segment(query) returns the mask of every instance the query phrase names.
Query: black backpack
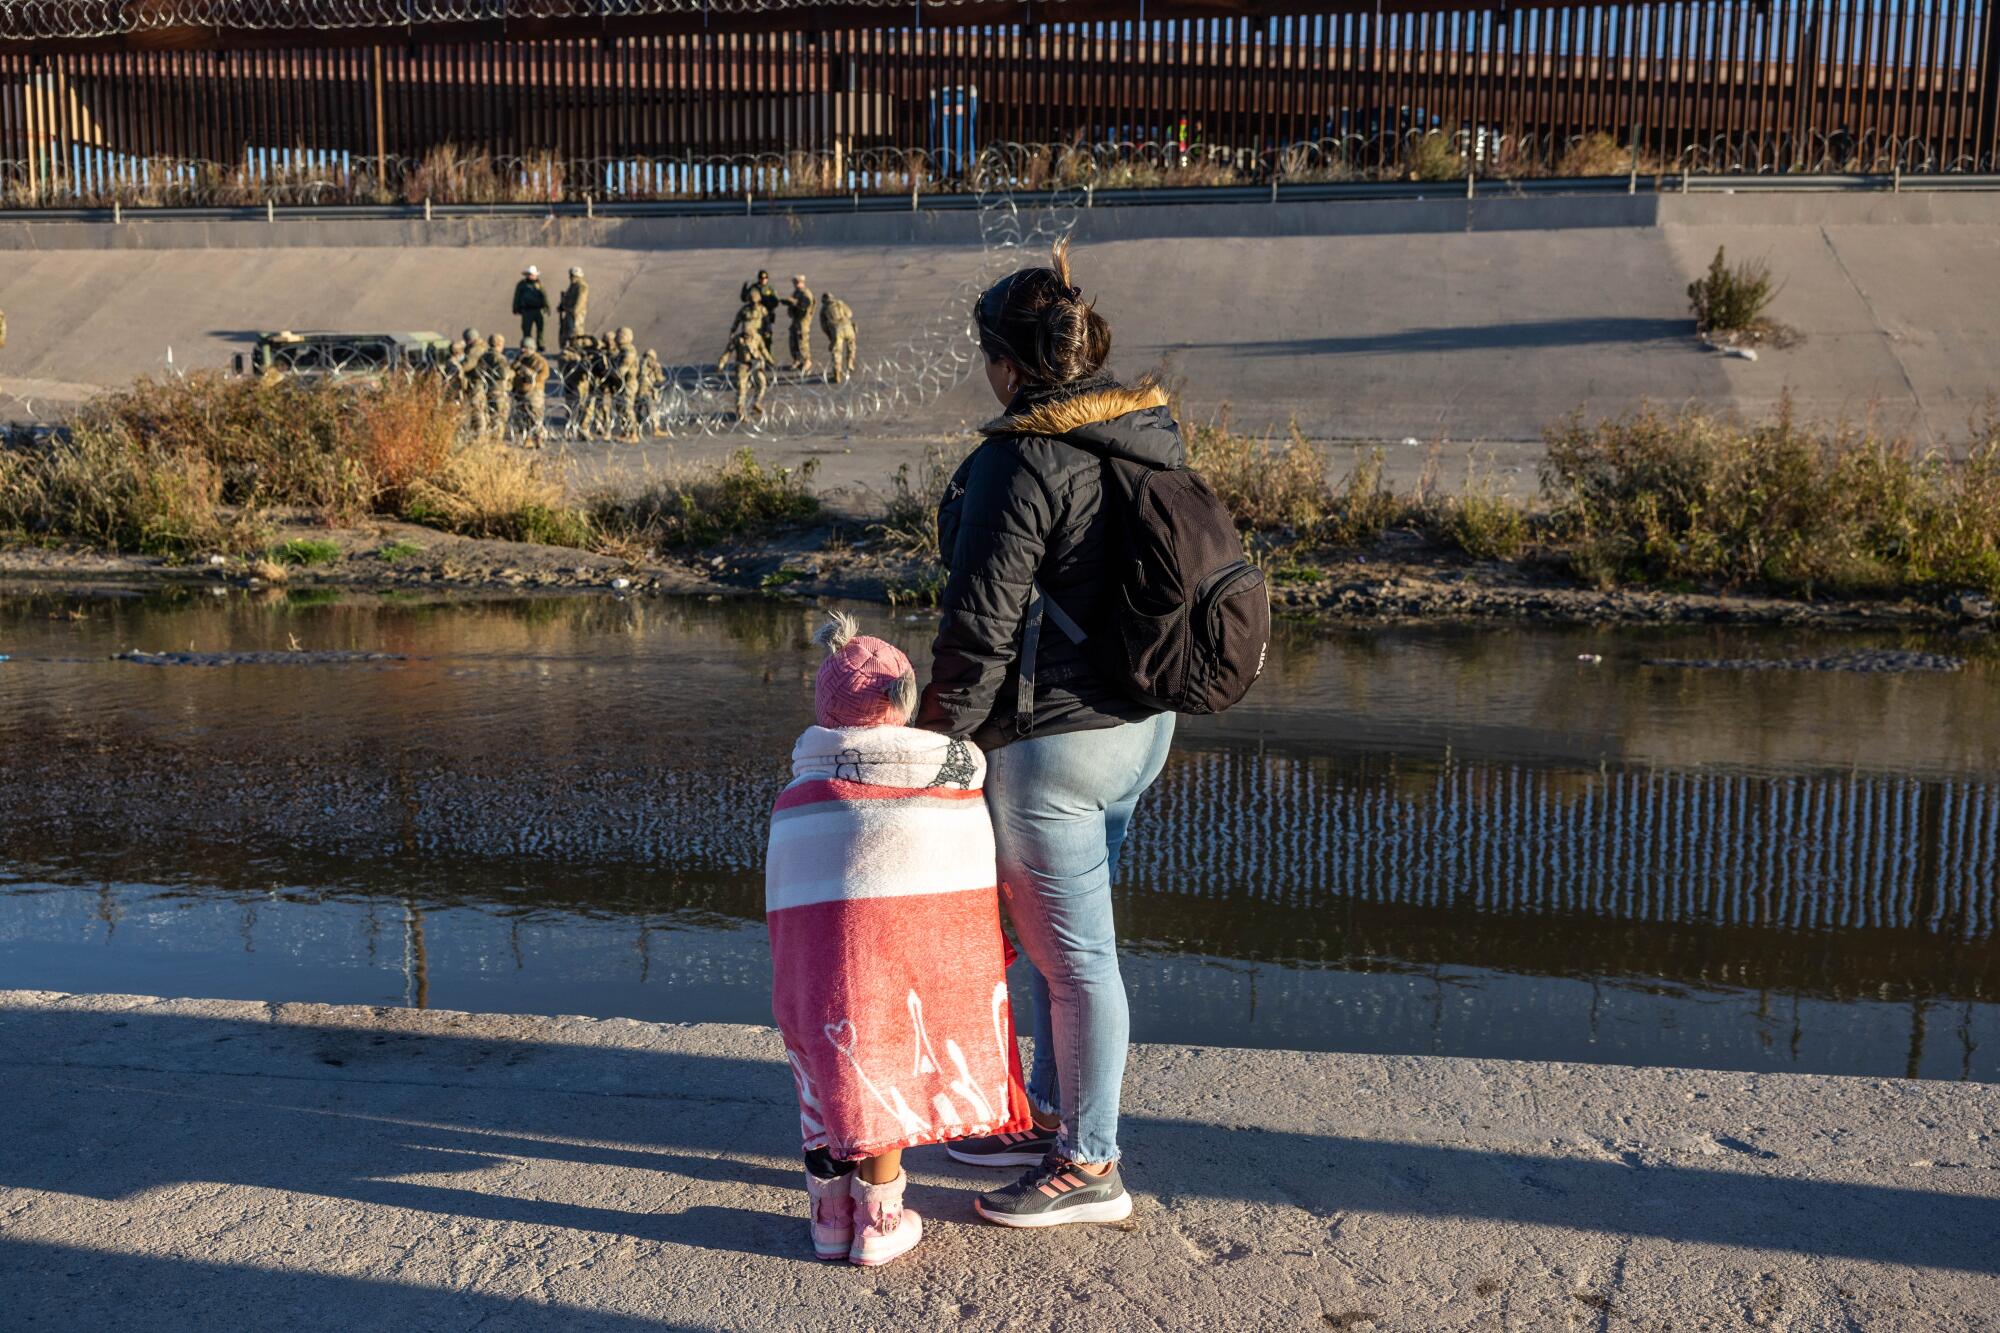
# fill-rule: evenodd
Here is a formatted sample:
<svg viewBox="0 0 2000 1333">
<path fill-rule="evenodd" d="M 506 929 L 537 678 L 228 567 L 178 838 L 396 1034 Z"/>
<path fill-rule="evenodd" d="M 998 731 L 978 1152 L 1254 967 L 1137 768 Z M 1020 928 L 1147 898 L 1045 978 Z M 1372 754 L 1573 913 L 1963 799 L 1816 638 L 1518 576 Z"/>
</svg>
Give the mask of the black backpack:
<svg viewBox="0 0 2000 1333">
<path fill-rule="evenodd" d="M 1125 556 L 1109 573 L 1104 622 L 1092 637 L 1038 587 L 1029 609 L 1022 648 L 1018 730 L 1027 734 L 1033 708 L 1035 655 L 1044 614 L 1087 653 L 1100 671 L 1140 702 L 1164 710 L 1193 714 L 1217 714 L 1241 700 L 1264 669 L 1270 629 L 1269 596 L 1262 572 L 1247 561 L 1232 516 L 1199 473 L 1187 468 L 1155 469 L 1135 460 L 1103 457 L 1104 502 L 1112 515 L 1109 549 Z"/>
</svg>

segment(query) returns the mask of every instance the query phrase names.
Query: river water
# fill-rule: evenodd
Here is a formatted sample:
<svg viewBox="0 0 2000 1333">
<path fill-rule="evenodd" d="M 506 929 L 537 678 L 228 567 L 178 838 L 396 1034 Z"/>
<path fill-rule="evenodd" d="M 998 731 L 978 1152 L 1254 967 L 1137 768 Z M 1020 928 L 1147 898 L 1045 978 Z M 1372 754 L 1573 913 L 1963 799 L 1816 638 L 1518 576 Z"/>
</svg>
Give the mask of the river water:
<svg viewBox="0 0 2000 1333">
<path fill-rule="evenodd" d="M 1117 901 L 1137 1040 L 2000 1080 L 2000 654 L 1989 641 L 1710 629 L 1336 628 L 1284 624 L 1253 698 L 1224 718 L 1184 720 L 1174 758 L 1136 821 Z M 813 610 L 800 604 L 602 598 L 418 603 L 390 596 L 32 594 L 0 595 L 0 986 L 632 1017 L 668 1021 L 765 1021 L 770 974 L 760 914 L 764 815 L 809 711 Z M 1955 674 L 1675 670 L 1643 666 L 1646 658 L 1804 658 L 1860 647 L 1916 649 L 1967 658 Z M 865 626 L 921 654 L 931 617 L 862 607 Z"/>
</svg>

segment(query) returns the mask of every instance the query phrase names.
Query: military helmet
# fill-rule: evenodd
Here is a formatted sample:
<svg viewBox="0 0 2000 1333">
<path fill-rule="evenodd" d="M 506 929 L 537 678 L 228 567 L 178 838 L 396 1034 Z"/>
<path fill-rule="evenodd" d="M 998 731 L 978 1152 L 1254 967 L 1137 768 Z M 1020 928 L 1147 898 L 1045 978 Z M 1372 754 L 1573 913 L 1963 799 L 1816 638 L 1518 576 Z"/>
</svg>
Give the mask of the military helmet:
<svg viewBox="0 0 2000 1333">
<path fill-rule="evenodd" d="M 496 350 L 504 349 L 505 345 L 505 340 L 504 335 L 496 332 L 488 337 L 487 344 L 491 349 Z"/>
<path fill-rule="evenodd" d="M 463 332 L 462 339 L 467 348 L 479 346 L 483 341 L 482 336 L 477 329 L 468 325 Z"/>
</svg>

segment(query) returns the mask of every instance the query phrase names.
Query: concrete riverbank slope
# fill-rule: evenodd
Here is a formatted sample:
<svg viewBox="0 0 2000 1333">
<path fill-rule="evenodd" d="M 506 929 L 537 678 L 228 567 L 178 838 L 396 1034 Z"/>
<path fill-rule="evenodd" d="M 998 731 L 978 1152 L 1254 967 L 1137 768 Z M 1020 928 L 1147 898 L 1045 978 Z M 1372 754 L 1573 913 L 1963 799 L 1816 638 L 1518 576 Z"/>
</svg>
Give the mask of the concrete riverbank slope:
<svg viewBox="0 0 2000 1333">
<path fill-rule="evenodd" d="M 933 1232 L 913 1258 L 878 1272 L 815 1265 L 803 1237 L 790 1086 L 773 1033 L 759 1028 L 0 991 L 0 1322 L 21 1329 L 726 1329 L 813 1328 L 1858 1329 L 1931 1330 L 2000 1328 L 2000 1088 L 1978 1085 L 1152 1046 L 1133 1050 L 1125 1140 L 1139 1208 L 1128 1226 L 1016 1234 L 976 1223 L 967 1191 L 992 1179 L 953 1167 L 936 1148 L 912 1154 L 913 1198 Z"/>
<path fill-rule="evenodd" d="M 1788 393 L 1806 414 L 1879 418 L 1927 443 L 1957 440 L 2000 378 L 2000 194 L 1624 196 L 1100 208 L 1039 220 L 1044 228 L 1074 222 L 1081 280 L 1117 330 L 1116 369 L 1159 372 L 1184 385 L 1189 409 L 1204 416 L 1228 405 L 1239 423 L 1258 428 L 1295 418 L 1308 434 L 1325 440 L 1494 442 L 1503 470 L 1539 455 L 1514 449 L 1570 410 L 1609 415 L 1649 402 L 1766 412 Z M 0 409 L 51 414 L 91 391 L 166 367 L 222 366 L 261 329 L 313 328 L 519 331 L 507 304 L 519 267 L 536 261 L 557 291 L 571 263 L 589 271 L 595 326 L 630 325 L 671 363 L 712 364 L 725 339 L 742 280 L 766 266 L 785 290 L 794 271 L 856 308 L 864 358 L 892 355 L 987 262 L 978 215 L 966 213 L 602 220 L 513 218 L 429 224 L 387 221 L 28 223 L 0 224 L 0 301 L 11 331 L 0 365 Z M 1766 261 L 1783 286 L 1774 313 L 1804 335 L 1801 345 L 1744 362 L 1705 351 L 1694 341 L 1685 290 L 1721 244 L 1736 258 Z M 809 442 L 842 478 L 880 484 L 905 450 L 881 454 L 881 442 L 959 431 L 992 415 L 985 384 L 968 381 L 935 400 L 875 412 L 837 444 Z M 690 439 L 673 456 L 712 456 L 734 440 Z M 808 447 L 793 439 L 775 444 L 780 457 Z"/>
</svg>

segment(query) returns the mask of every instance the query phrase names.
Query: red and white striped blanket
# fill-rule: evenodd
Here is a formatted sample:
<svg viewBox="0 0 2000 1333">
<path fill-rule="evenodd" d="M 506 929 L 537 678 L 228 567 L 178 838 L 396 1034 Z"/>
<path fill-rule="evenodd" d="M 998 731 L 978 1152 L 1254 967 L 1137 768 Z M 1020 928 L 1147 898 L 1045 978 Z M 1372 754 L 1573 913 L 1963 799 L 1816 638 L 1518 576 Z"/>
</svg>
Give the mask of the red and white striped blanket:
<svg viewBox="0 0 2000 1333">
<path fill-rule="evenodd" d="M 976 746 L 903 726 L 835 730 L 814 726 L 802 734 L 793 752 L 794 778 L 774 804 L 767 859 L 766 908 L 774 965 L 773 1010 L 797 1084 L 804 1148 L 827 1147 L 834 1157 L 851 1160 L 913 1145 L 1025 1129 L 1029 1121 L 1008 1001 L 991 823 L 981 790 L 986 764 Z"/>
</svg>

